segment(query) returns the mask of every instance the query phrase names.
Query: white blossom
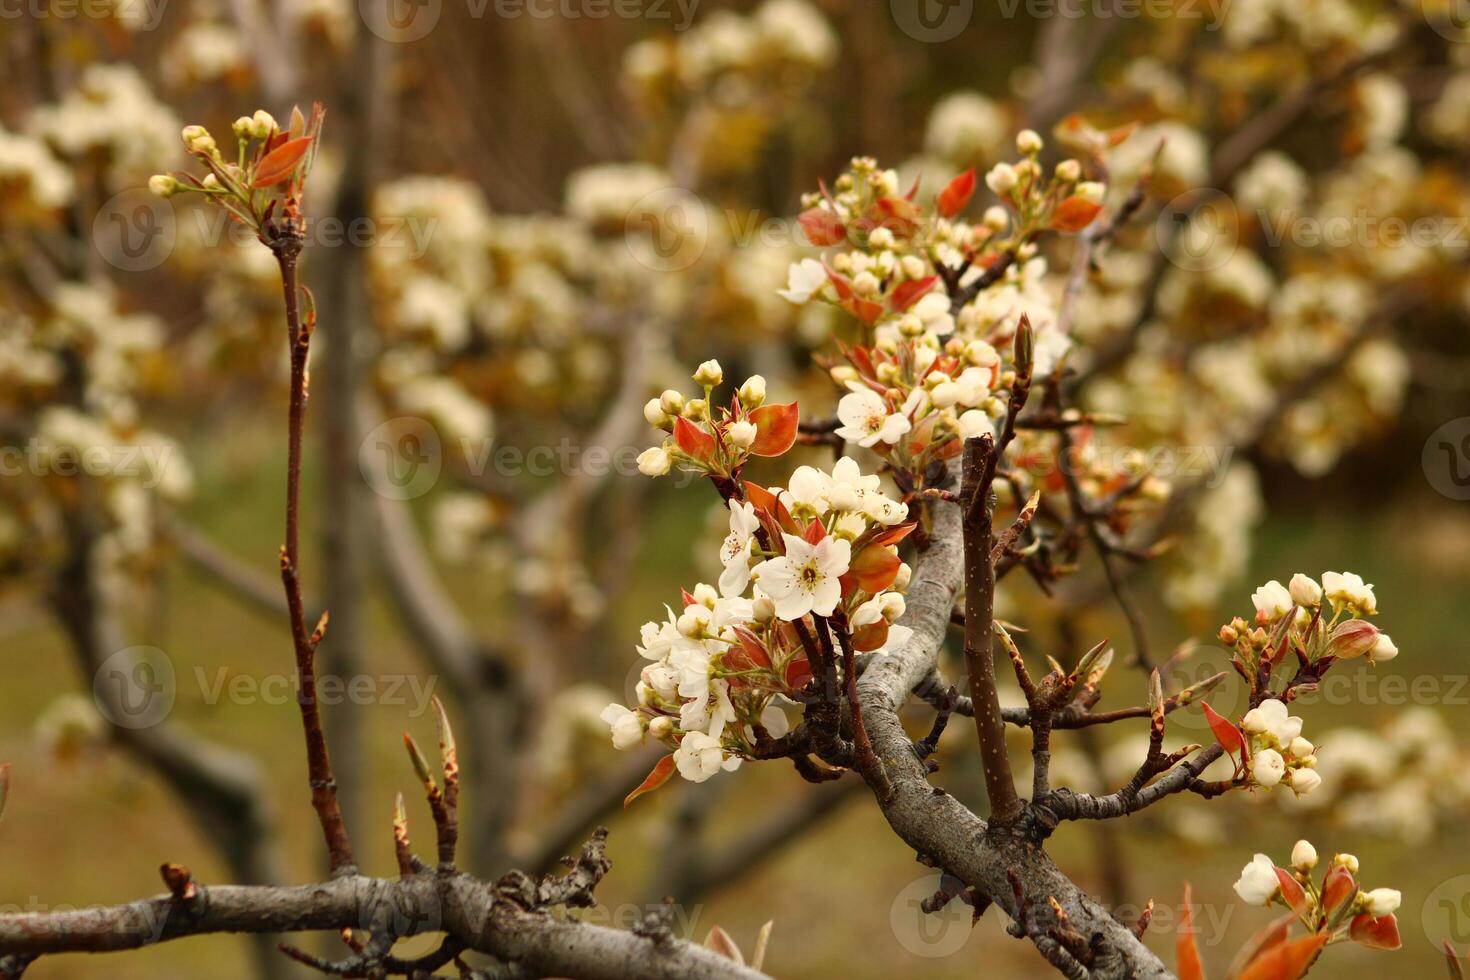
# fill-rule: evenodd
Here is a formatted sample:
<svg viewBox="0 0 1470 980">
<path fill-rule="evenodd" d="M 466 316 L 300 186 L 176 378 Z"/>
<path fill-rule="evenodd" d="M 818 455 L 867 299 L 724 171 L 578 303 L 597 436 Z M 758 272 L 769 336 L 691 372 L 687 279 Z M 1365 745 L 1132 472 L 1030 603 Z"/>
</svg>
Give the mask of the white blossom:
<svg viewBox="0 0 1470 980">
<path fill-rule="evenodd" d="M 1234 889 L 1239 897 L 1249 905 L 1267 906 L 1280 890 L 1280 883 L 1277 876 L 1274 864 L 1266 854 L 1256 853 L 1249 864 L 1243 868 L 1240 877 L 1234 885 Z"/>
<path fill-rule="evenodd" d="M 841 596 L 840 576 L 846 573 L 850 562 L 851 542 L 828 536 L 815 545 L 793 535 L 783 534 L 786 553 L 761 563 L 754 572 L 761 589 L 775 602 L 777 614 L 783 620 L 794 621 L 810 613 L 822 616 L 831 616 Z"/>
</svg>

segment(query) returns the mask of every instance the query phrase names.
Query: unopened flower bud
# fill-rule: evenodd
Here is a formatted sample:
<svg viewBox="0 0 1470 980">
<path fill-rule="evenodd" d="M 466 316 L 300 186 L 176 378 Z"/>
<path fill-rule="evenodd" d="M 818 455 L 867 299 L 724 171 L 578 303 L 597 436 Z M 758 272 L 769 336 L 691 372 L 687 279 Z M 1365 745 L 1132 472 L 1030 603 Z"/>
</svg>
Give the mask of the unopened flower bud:
<svg viewBox="0 0 1470 980">
<path fill-rule="evenodd" d="M 753 375 L 746 380 L 739 390 L 739 397 L 742 405 L 748 409 L 753 409 L 761 406 L 764 402 L 767 394 L 766 382 L 762 375 Z"/>
<path fill-rule="evenodd" d="M 1291 579 L 1288 586 L 1291 597 L 1298 604 L 1304 606 L 1314 606 L 1320 603 L 1323 593 L 1320 585 L 1312 578 L 1302 573 L 1295 573 Z"/>
<path fill-rule="evenodd" d="M 1365 911 L 1377 918 L 1392 914 L 1400 907 L 1402 898 L 1401 893 L 1397 890 L 1389 888 L 1376 888 L 1364 893 L 1360 897 Z"/>
<path fill-rule="evenodd" d="M 638 455 L 637 460 L 638 468 L 642 474 L 652 477 L 658 477 L 666 475 L 670 470 L 672 462 L 670 454 L 661 447 L 650 447 Z"/>
<path fill-rule="evenodd" d="M 844 385 L 849 381 L 858 379 L 859 374 L 855 368 L 847 365 L 838 365 L 830 369 L 829 374 L 833 381 L 840 385 Z"/>
<path fill-rule="evenodd" d="M 1328 653 L 1340 659 L 1352 659 L 1368 653 L 1375 648 L 1380 636 L 1380 631 L 1370 623 L 1364 620 L 1352 619 L 1338 624 L 1332 631 L 1328 646 Z"/>
<path fill-rule="evenodd" d="M 179 189 L 179 181 L 171 175 L 163 174 L 154 174 L 148 181 L 149 190 L 155 195 L 164 198 L 172 197 Z"/>
<path fill-rule="evenodd" d="M 900 267 L 906 279 L 917 280 L 924 278 L 927 272 L 924 262 L 919 257 L 912 255 L 906 255 L 900 261 Z"/>
<path fill-rule="evenodd" d="M 1239 641 L 1239 633 L 1231 626 L 1227 624 L 1221 627 L 1218 635 L 1221 642 L 1227 646 L 1233 646 Z"/>
<path fill-rule="evenodd" d="M 711 359 L 700 364 L 693 376 L 694 381 L 706 387 L 717 387 L 723 382 L 723 371 L 717 360 Z"/>
<path fill-rule="evenodd" d="M 740 449 L 748 449 L 754 442 L 758 433 L 755 424 L 747 420 L 741 420 L 731 424 L 726 430 L 731 444 Z"/>
<path fill-rule="evenodd" d="M 1056 177 L 1060 180 L 1069 183 L 1079 181 L 1081 174 L 1081 167 L 1078 160 L 1069 158 L 1060 162 L 1055 169 Z"/>
<path fill-rule="evenodd" d="M 1040 152 L 1044 145 L 1042 137 L 1035 131 L 1030 129 L 1024 129 L 1017 134 L 1016 141 L 1017 151 L 1022 154 L 1029 155 Z"/>
<path fill-rule="evenodd" d="M 901 593 L 893 591 L 884 594 L 882 608 L 884 617 L 890 622 L 894 622 L 902 617 L 906 610 L 906 600 Z"/>
<path fill-rule="evenodd" d="M 672 719 L 667 716 L 660 715 L 655 717 L 649 722 L 648 729 L 648 734 L 656 739 L 663 739 L 671 735 L 674 727 Z"/>
<path fill-rule="evenodd" d="M 1078 184 L 1074 192 L 1076 196 L 1095 204 L 1102 202 L 1105 192 L 1105 187 L 1102 183 L 1093 181 L 1086 181 Z"/>
<path fill-rule="evenodd" d="M 659 402 L 662 410 L 669 415 L 678 415 L 682 413 L 685 402 L 684 396 L 675 389 L 667 389 L 660 395 Z"/>
<path fill-rule="evenodd" d="M 216 148 L 215 140 L 203 126 L 195 124 L 185 127 L 181 133 L 181 137 L 186 147 L 190 152 L 201 153 L 212 153 Z"/>
<path fill-rule="evenodd" d="M 1009 164 L 1002 162 L 995 165 L 987 174 L 985 180 L 986 184 L 994 193 L 1003 196 L 1015 189 L 1019 181 L 1019 177 L 1015 168 Z"/>
<path fill-rule="evenodd" d="M 862 296 L 872 296 L 878 293 L 880 284 L 876 276 L 872 272 L 864 271 L 853 278 L 852 285 L 855 292 Z"/>
<path fill-rule="evenodd" d="M 202 186 L 207 189 L 216 189 L 220 187 L 220 183 L 216 174 L 211 172 L 204 177 L 201 182 Z"/>
<path fill-rule="evenodd" d="M 670 416 L 664 411 L 660 398 L 652 398 L 645 404 L 643 412 L 646 420 L 652 427 L 663 429 L 669 426 Z"/>
<path fill-rule="evenodd" d="M 1296 759 L 1304 759 L 1313 755 L 1315 751 L 1315 747 L 1312 742 L 1302 737 L 1298 736 L 1289 742 L 1287 749 L 1291 756 Z"/>
<path fill-rule="evenodd" d="M 756 622 L 764 624 L 774 620 L 776 613 L 774 601 L 766 596 L 761 596 L 754 600 L 752 608 L 752 616 Z"/>
<path fill-rule="evenodd" d="M 908 586 L 911 580 L 912 570 L 911 566 L 907 563 L 901 563 L 892 587 L 897 590 L 905 590 Z"/>
<path fill-rule="evenodd" d="M 1356 875 L 1359 870 L 1359 859 L 1354 855 L 1349 853 L 1335 854 L 1332 864 L 1346 868 L 1351 873 Z"/>
<path fill-rule="evenodd" d="M 1006 228 L 1009 223 L 1009 214 L 1002 206 L 991 206 L 983 213 L 982 222 L 985 227 L 997 232 Z"/>
<path fill-rule="evenodd" d="M 1380 632 L 1367 654 L 1368 661 L 1373 664 L 1383 663 L 1394 659 L 1399 652 L 1397 647 L 1386 633 Z"/>
<path fill-rule="evenodd" d="M 240 116 L 232 125 L 232 130 L 239 139 L 244 140 L 250 139 L 254 131 L 254 122 L 252 118 L 248 116 Z"/>
<path fill-rule="evenodd" d="M 256 111 L 253 115 L 253 135 L 258 139 L 265 139 L 271 136 L 277 129 L 277 122 L 270 113 L 262 109 Z"/>
<path fill-rule="evenodd" d="M 698 397 L 697 399 L 691 399 L 685 403 L 682 414 L 687 419 L 691 421 L 702 421 L 707 418 L 708 406 L 706 400 Z"/>
<path fill-rule="evenodd" d="M 1318 854 L 1313 845 L 1308 840 L 1298 840 L 1295 845 L 1291 854 L 1292 867 L 1297 871 L 1305 873 L 1314 868 L 1318 862 Z"/>
<path fill-rule="evenodd" d="M 1305 796 L 1321 785 L 1322 778 L 1316 771 L 1310 768 L 1298 768 L 1289 772 L 1286 777 L 1286 781 L 1297 797 Z"/>
</svg>

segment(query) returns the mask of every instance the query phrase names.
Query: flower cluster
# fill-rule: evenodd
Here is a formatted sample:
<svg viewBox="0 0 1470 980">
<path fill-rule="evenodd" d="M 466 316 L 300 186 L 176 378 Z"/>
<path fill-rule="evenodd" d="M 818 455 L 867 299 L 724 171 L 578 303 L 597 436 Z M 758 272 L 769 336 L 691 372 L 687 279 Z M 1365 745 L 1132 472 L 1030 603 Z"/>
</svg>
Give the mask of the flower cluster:
<svg viewBox="0 0 1470 980">
<path fill-rule="evenodd" d="M 828 473 L 808 466 L 797 467 L 785 488 L 744 484 L 740 495 L 729 498 L 729 532 L 720 548 L 723 571 L 717 588 L 703 584 L 683 596 L 683 608 L 643 627 L 638 652 L 651 663 L 642 670 L 636 708 L 611 703 L 603 712 L 616 748 L 630 748 L 650 736 L 674 750 L 641 790 L 652 789 L 675 771 L 695 782 L 759 756 L 762 745 L 786 732 L 787 722 L 780 705 L 797 700 L 813 680 L 814 662 L 834 659 L 834 650 L 879 651 L 903 644 L 910 632 L 894 623 L 906 611 L 902 594 L 910 574 L 895 547 L 915 526 L 905 522 L 907 507 L 882 493 L 877 475 L 863 474 L 853 460 L 844 457 Z"/>
<path fill-rule="evenodd" d="M 728 407 L 716 407 L 712 394 L 723 382 L 723 371 L 718 362 L 710 359 L 701 364 L 692 377 L 703 387 L 704 397 L 687 399 L 673 388 L 646 402 L 644 412 L 647 422 L 671 435 L 659 446 L 649 448 L 638 456 L 640 472 L 655 477 L 667 474 L 674 465 L 724 481 L 735 480 L 750 456 L 780 456 L 794 444 L 798 427 L 797 403 L 765 405 L 766 385 L 763 376 L 753 375 L 741 386 Z"/>
<path fill-rule="evenodd" d="M 323 118 L 322 108 L 316 105 L 309 119 L 298 109 L 293 110 L 289 128 L 284 131 L 265 109 L 239 118 L 231 125 L 236 144 L 235 160 L 227 160 L 214 136 L 202 125 L 185 126 L 180 136 L 188 153 L 209 171 L 201 178 L 189 173 L 155 175 L 149 179 L 149 190 L 165 199 L 180 193 L 198 193 L 220 205 L 233 218 L 255 232 L 262 242 L 269 244 L 274 219 L 299 222 L 302 189 L 313 162 Z"/>
<path fill-rule="evenodd" d="M 1249 685 L 1252 706 L 1236 725 L 1204 705 L 1205 714 L 1219 743 L 1233 755 L 1239 755 L 1235 779 L 1242 784 L 1269 788 L 1284 782 L 1300 797 L 1321 786 L 1314 744 L 1302 736 L 1302 720 L 1288 713 L 1287 701 L 1318 684 L 1335 662 L 1365 656 L 1371 664 L 1389 661 L 1399 653 L 1390 638 L 1364 619 L 1354 618 L 1378 613 L 1374 589 L 1354 573 L 1326 572 L 1320 582 L 1300 572 L 1294 575 L 1287 586 L 1273 579 L 1253 592 L 1256 627 L 1238 617 L 1221 628 L 1218 638 L 1233 651 L 1232 664 Z M 1296 667 L 1279 696 L 1273 692 L 1273 677 L 1290 652 Z"/>
<path fill-rule="evenodd" d="M 1267 789 L 1284 782 L 1300 797 L 1319 787 L 1323 779 L 1316 771 L 1315 745 L 1301 735 L 1303 720 L 1290 715 L 1283 701 L 1272 698 L 1264 701 L 1243 716 L 1241 726 L 1248 739 L 1249 770 L 1253 784 Z"/>
<path fill-rule="evenodd" d="M 1335 854 L 1320 884 L 1314 880 L 1312 872 L 1320 864 L 1317 851 L 1309 841 L 1299 840 L 1292 851 L 1290 870 L 1275 865 L 1268 855 L 1257 853 L 1242 871 L 1233 889 L 1246 903 L 1265 907 L 1278 903 L 1287 907 L 1316 940 L 1316 948 L 1349 939 L 1370 948 L 1397 949 L 1401 944 L 1395 913 L 1401 904 L 1401 892 L 1390 888 L 1360 889 L 1355 877 L 1359 870 L 1359 860 L 1352 854 Z"/>
<path fill-rule="evenodd" d="M 1360 617 L 1377 615 L 1376 599 L 1372 586 L 1355 573 L 1325 572 L 1320 583 L 1303 573 L 1296 573 L 1286 586 L 1273 579 L 1252 593 L 1258 627 L 1250 630 L 1240 618 L 1221 628 L 1220 639 L 1237 651 L 1237 657 L 1251 664 L 1269 661 L 1270 649 L 1287 642 L 1305 662 L 1318 666 L 1318 675 L 1334 660 L 1345 660 L 1363 656 L 1372 664 L 1387 662 L 1399 654 L 1390 636 Z"/>
</svg>

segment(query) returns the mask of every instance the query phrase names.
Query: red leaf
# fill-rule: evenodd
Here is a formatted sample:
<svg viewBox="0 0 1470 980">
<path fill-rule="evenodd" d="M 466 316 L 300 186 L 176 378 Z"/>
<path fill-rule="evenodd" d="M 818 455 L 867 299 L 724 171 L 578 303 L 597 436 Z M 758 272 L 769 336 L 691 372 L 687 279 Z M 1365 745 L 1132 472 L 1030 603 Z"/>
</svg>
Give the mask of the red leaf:
<svg viewBox="0 0 1470 980">
<path fill-rule="evenodd" d="M 1060 202 L 1054 210 L 1051 223 L 1052 228 L 1058 231 L 1076 233 L 1091 223 L 1102 209 L 1102 205 L 1074 195 Z"/>
<path fill-rule="evenodd" d="M 761 641 L 745 627 L 738 626 L 734 627 L 739 642 L 739 655 L 733 651 L 726 656 L 726 663 L 738 669 L 771 668 L 771 661 L 769 655 Z"/>
<path fill-rule="evenodd" d="M 777 497 L 769 490 L 749 481 L 745 481 L 744 485 L 747 499 L 756 508 L 773 512 L 777 504 Z"/>
<path fill-rule="evenodd" d="M 803 539 L 808 543 L 814 545 L 819 544 L 826 536 L 826 531 L 824 526 L 820 520 L 814 519 L 807 524 L 802 533 Z"/>
<path fill-rule="evenodd" d="M 1396 917 L 1391 914 L 1377 918 L 1372 917 L 1369 913 L 1364 912 L 1353 918 L 1350 928 L 1350 937 L 1356 942 L 1369 948 L 1391 950 L 1400 948 L 1402 944 Z"/>
<path fill-rule="evenodd" d="M 314 138 L 307 136 L 288 141 L 266 155 L 256 167 L 252 185 L 255 189 L 273 186 L 290 178 L 310 148 Z"/>
<path fill-rule="evenodd" d="M 974 168 L 973 167 L 951 180 L 938 196 L 937 207 L 942 217 L 951 218 L 963 211 L 970 201 L 976 189 L 976 172 Z"/>
<path fill-rule="evenodd" d="M 698 603 L 698 600 L 694 597 L 686 590 L 681 588 L 681 594 L 683 605 L 685 608 Z"/>
<path fill-rule="evenodd" d="M 1261 929 L 1243 944 L 1234 957 L 1227 973 L 1228 977 L 1238 977 L 1245 967 L 1269 949 L 1285 942 L 1289 934 L 1292 924 L 1298 920 L 1294 914 L 1289 913 L 1279 917 Z"/>
<path fill-rule="evenodd" d="M 1190 885 L 1186 881 L 1179 925 L 1179 933 L 1176 944 L 1177 973 L 1179 980 L 1205 980 L 1205 974 L 1197 943 L 1193 921 L 1192 892 Z"/>
<path fill-rule="evenodd" d="M 813 677 L 809 662 L 804 654 L 798 654 L 786 663 L 784 670 L 785 682 L 789 690 L 796 690 L 806 685 Z"/>
<path fill-rule="evenodd" d="M 1308 899 L 1304 889 L 1298 881 L 1286 870 L 1276 865 L 1274 869 L 1281 888 L 1282 896 L 1289 908 L 1296 912 L 1300 912 L 1308 906 Z"/>
<path fill-rule="evenodd" d="M 1298 980 L 1330 937 L 1328 933 L 1323 932 L 1307 936 L 1269 948 L 1253 961 L 1240 976 L 1239 980 Z"/>
<path fill-rule="evenodd" d="M 911 201 L 901 198 L 884 197 L 875 202 L 876 210 L 882 217 L 878 224 L 889 229 L 897 238 L 909 238 L 918 230 L 919 207 Z"/>
<path fill-rule="evenodd" d="M 875 595 L 889 588 L 896 578 L 901 564 L 899 557 L 889 548 L 870 544 L 853 557 L 845 578 L 849 576 L 867 593 Z"/>
<path fill-rule="evenodd" d="M 896 312 L 903 312 L 907 310 L 925 294 L 931 290 L 938 281 L 938 276 L 930 276 L 915 280 L 908 280 L 896 287 L 889 296 L 889 307 Z"/>
<path fill-rule="evenodd" d="M 659 760 L 649 774 L 638 787 L 626 796 L 623 804 L 625 808 L 638 797 L 659 787 L 671 777 L 675 770 L 674 756 L 670 755 Z"/>
<path fill-rule="evenodd" d="M 803 212 L 799 217 L 798 221 L 810 243 L 820 247 L 840 244 L 846 238 L 846 229 L 840 218 L 832 210 L 816 207 Z"/>
<path fill-rule="evenodd" d="M 1324 908 L 1330 916 L 1345 903 L 1353 899 L 1358 891 L 1358 886 L 1352 874 L 1342 865 L 1334 865 L 1324 880 L 1322 899 Z"/>
<path fill-rule="evenodd" d="M 877 533 L 871 540 L 871 544 L 883 546 L 897 544 L 909 535 L 917 526 L 917 522 L 910 522 L 897 525 Z"/>
<path fill-rule="evenodd" d="M 697 460 L 708 463 L 713 460 L 716 448 L 716 443 L 713 435 L 682 417 L 677 417 L 675 421 L 674 435 L 676 443 L 683 452 Z"/>
<path fill-rule="evenodd" d="M 1211 729 L 1218 741 L 1226 751 L 1232 754 L 1241 753 L 1245 745 L 1245 740 L 1239 729 L 1211 708 L 1207 702 L 1202 702 L 1202 708 Z"/>
<path fill-rule="evenodd" d="M 859 628 L 853 631 L 852 640 L 854 649 L 859 652 L 866 652 L 880 648 L 887 640 L 890 630 L 890 625 L 886 619 L 880 619 L 875 622 Z"/>
<path fill-rule="evenodd" d="M 797 402 L 782 405 L 766 405 L 751 412 L 749 418 L 757 426 L 757 435 L 749 450 L 752 454 L 767 457 L 779 456 L 789 450 L 794 443 L 798 432 L 799 414 Z"/>
</svg>

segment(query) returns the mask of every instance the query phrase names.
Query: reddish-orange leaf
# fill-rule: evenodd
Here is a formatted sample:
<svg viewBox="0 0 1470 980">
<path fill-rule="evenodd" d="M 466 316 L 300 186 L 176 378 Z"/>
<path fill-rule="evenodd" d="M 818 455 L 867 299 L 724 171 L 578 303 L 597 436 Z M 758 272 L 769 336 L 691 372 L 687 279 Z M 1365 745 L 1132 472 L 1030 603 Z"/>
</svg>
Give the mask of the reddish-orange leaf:
<svg viewBox="0 0 1470 980">
<path fill-rule="evenodd" d="M 682 417 L 677 417 L 675 421 L 674 435 L 676 443 L 683 452 L 697 460 L 708 463 L 713 459 L 717 447 L 713 435 Z"/>
<path fill-rule="evenodd" d="M 976 170 L 971 168 L 950 181 L 937 197 L 937 209 L 944 218 L 951 218 L 963 211 L 970 201 L 976 189 Z"/>
<path fill-rule="evenodd" d="M 1282 892 L 1282 896 L 1289 908 L 1296 912 L 1300 912 L 1308 906 L 1308 899 L 1305 891 L 1301 884 L 1286 870 L 1276 865 L 1274 869 Z"/>
<path fill-rule="evenodd" d="M 640 796 L 658 788 L 671 777 L 675 770 L 675 763 L 672 755 L 661 758 L 640 785 L 626 796 L 623 804 L 625 808 Z"/>
<path fill-rule="evenodd" d="M 808 543 L 814 545 L 819 544 L 826 536 L 826 532 L 825 527 L 821 521 L 814 519 L 807 524 L 802 530 L 802 537 Z"/>
<path fill-rule="evenodd" d="M 798 654 L 788 661 L 784 669 L 784 678 L 788 688 L 792 690 L 798 689 L 806 685 L 813 677 L 809 662 L 804 654 Z"/>
<path fill-rule="evenodd" d="M 757 426 L 757 435 L 749 450 L 752 454 L 767 457 L 780 456 L 792 447 L 797 436 L 799 420 L 798 404 L 794 402 L 783 405 L 765 405 L 750 413 L 750 420 Z"/>
<path fill-rule="evenodd" d="M 889 307 L 896 312 L 906 312 L 914 303 L 933 288 L 938 282 L 938 276 L 930 276 L 915 280 L 908 280 L 896 287 L 889 296 Z"/>
<path fill-rule="evenodd" d="M 884 197 L 878 200 L 875 205 L 877 212 L 883 216 L 880 225 L 887 228 L 900 238 L 911 237 L 917 230 L 917 220 L 920 215 L 920 210 L 912 201 L 901 198 Z"/>
<path fill-rule="evenodd" d="M 889 588 L 896 578 L 901 564 L 899 557 L 890 548 L 870 544 L 852 557 L 847 575 L 851 577 L 865 592 L 875 595 Z"/>
<path fill-rule="evenodd" d="M 1179 980 L 1205 980 L 1205 974 L 1196 939 L 1196 931 L 1193 923 L 1192 892 L 1190 884 L 1186 881 L 1179 923 L 1179 932 L 1176 944 L 1177 972 Z"/>
<path fill-rule="evenodd" d="M 798 221 L 810 244 L 823 247 L 841 243 L 846 238 L 846 229 L 842 221 L 833 211 L 819 207 L 809 209 L 800 215 Z"/>
<path fill-rule="evenodd" d="M 884 313 L 884 307 L 878 302 L 861 298 L 854 295 L 840 302 L 843 309 L 865 324 L 875 323 Z"/>
<path fill-rule="evenodd" d="M 1101 210 L 1101 205 L 1075 195 L 1060 202 L 1053 213 L 1051 227 L 1059 231 L 1073 233 L 1080 231 L 1092 222 Z"/>
<path fill-rule="evenodd" d="M 1271 947 L 1262 952 L 1241 975 L 1239 980 L 1298 980 L 1330 937 L 1324 932 L 1303 937 Z"/>
<path fill-rule="evenodd" d="M 1335 912 L 1345 903 L 1353 899 L 1358 891 L 1358 886 L 1352 874 L 1342 865 L 1334 865 L 1327 875 L 1324 881 L 1322 897 L 1323 905 L 1329 915 Z"/>
<path fill-rule="evenodd" d="M 1355 942 L 1370 948 L 1392 950 L 1400 948 L 1402 944 L 1396 917 L 1391 914 L 1376 918 L 1365 912 L 1353 918 L 1350 928 L 1350 936 Z"/>
<path fill-rule="evenodd" d="M 917 526 L 917 522 L 909 522 L 902 524 L 896 525 L 878 533 L 873 538 L 871 543 L 875 545 L 890 545 L 897 544 L 909 535 Z"/>
<path fill-rule="evenodd" d="M 1279 917 L 1255 933 L 1237 952 L 1226 975 L 1235 978 L 1253 961 L 1265 951 L 1286 941 L 1293 923 L 1298 921 L 1294 914 L 1289 913 Z"/>
<path fill-rule="evenodd" d="M 768 668 L 772 665 L 769 655 L 761 641 L 745 627 L 735 626 L 735 632 L 739 641 L 739 654 L 733 653 L 727 656 L 727 663 L 737 657 L 741 658 L 736 669 Z"/>
<path fill-rule="evenodd" d="M 777 504 L 777 497 L 769 490 L 749 481 L 745 481 L 744 485 L 747 499 L 758 510 L 762 509 L 773 512 Z"/>
<path fill-rule="evenodd" d="M 266 155 L 256 167 L 252 187 L 263 188 L 276 185 L 291 177 L 309 149 L 314 138 L 307 136 L 288 141 Z"/>
<path fill-rule="evenodd" d="M 1226 751 L 1232 754 L 1238 754 L 1243 750 L 1245 743 L 1244 737 L 1236 726 L 1220 715 L 1206 702 L 1202 702 L 1202 708 L 1211 729 L 1218 741 Z"/>
<path fill-rule="evenodd" d="M 856 629 L 853 633 L 853 641 L 854 649 L 859 652 L 866 652 L 880 648 L 887 640 L 890 630 L 890 625 L 886 619 L 879 619 L 878 621 Z"/>
</svg>

